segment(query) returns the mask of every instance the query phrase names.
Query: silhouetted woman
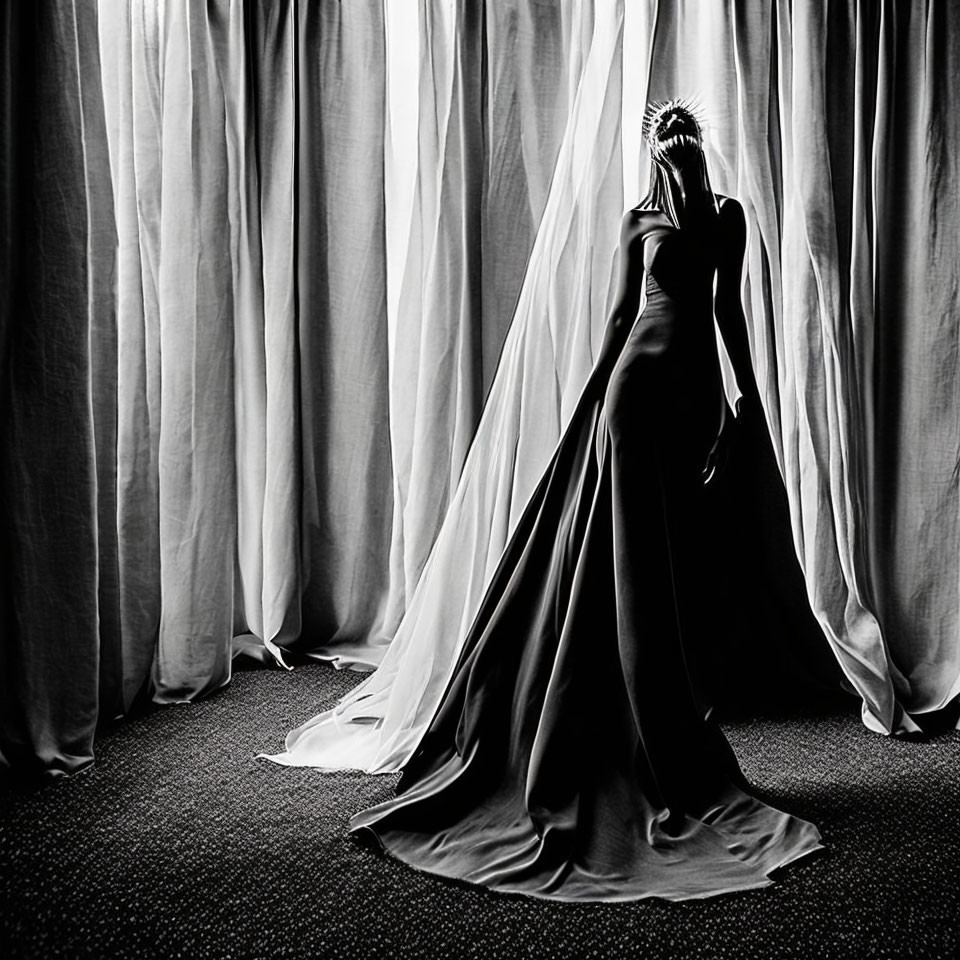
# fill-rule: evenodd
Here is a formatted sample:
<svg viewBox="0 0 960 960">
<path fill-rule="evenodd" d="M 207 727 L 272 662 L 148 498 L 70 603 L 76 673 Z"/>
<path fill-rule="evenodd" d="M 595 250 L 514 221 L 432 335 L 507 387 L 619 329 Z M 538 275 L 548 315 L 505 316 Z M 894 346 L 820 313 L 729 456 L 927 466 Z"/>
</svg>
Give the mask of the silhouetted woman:
<svg viewBox="0 0 960 960">
<path fill-rule="evenodd" d="M 682 899 L 766 885 L 769 872 L 819 847 L 817 827 L 752 798 L 720 729 L 705 716 L 690 680 L 690 652 L 706 645 L 712 628 L 711 582 L 717 568 L 706 485 L 722 462 L 731 413 L 724 396 L 714 326 L 715 316 L 747 411 L 760 411 L 739 294 L 745 238 L 744 212 L 734 199 L 715 196 L 710 188 L 698 122 L 686 103 L 671 101 L 648 110 L 645 130 L 653 161 L 649 194 L 622 220 L 620 289 L 596 365 L 565 434 L 509 542 L 467 638 L 444 697 L 399 783 L 396 798 L 353 817 L 352 827 L 419 869 L 507 891 L 566 900 Z"/>
</svg>

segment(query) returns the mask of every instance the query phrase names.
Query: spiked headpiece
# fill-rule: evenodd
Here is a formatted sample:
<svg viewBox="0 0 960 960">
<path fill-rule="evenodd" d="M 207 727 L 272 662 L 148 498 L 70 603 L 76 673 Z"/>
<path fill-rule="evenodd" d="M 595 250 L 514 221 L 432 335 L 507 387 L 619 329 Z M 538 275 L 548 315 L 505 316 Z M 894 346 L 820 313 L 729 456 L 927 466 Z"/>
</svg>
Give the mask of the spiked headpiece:
<svg viewBox="0 0 960 960">
<path fill-rule="evenodd" d="M 718 210 L 717 199 L 711 187 L 703 150 L 701 109 L 699 101 L 685 98 L 673 98 L 668 100 L 647 104 L 642 125 L 643 135 L 650 149 L 650 185 L 647 194 L 640 204 L 640 209 L 657 210 L 665 214 L 678 229 L 682 227 L 691 198 L 688 193 L 692 187 L 694 196 L 706 201 Z M 694 178 L 680 176 L 679 169 L 694 173 Z M 671 115 L 681 122 L 677 123 L 671 120 Z"/>
<path fill-rule="evenodd" d="M 663 101 L 652 102 L 647 105 L 644 115 L 642 126 L 643 137 L 649 143 L 664 117 L 669 113 L 679 113 L 684 114 L 697 126 L 699 140 L 699 132 L 703 126 L 702 108 L 698 99 L 677 97 Z"/>
</svg>

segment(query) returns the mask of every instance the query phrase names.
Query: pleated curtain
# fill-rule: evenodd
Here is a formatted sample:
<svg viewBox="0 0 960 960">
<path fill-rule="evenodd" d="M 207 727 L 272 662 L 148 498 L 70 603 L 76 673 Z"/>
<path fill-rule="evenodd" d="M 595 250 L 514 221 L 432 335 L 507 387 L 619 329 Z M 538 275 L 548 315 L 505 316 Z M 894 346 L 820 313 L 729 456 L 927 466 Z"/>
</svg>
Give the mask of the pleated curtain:
<svg viewBox="0 0 960 960">
<path fill-rule="evenodd" d="M 527 262 L 542 215 L 580 71 L 577 57 L 584 40 L 570 33 L 582 27 L 581 4 L 473 4 L 431 0 L 418 4 L 387 2 L 387 36 L 394 59 L 386 80 L 389 109 L 399 116 L 413 104 L 420 106 L 406 132 L 398 121 L 389 127 L 387 169 L 394 182 L 385 199 L 391 228 L 388 237 L 388 281 L 396 286 L 390 308 L 390 412 L 394 501 L 387 641 L 391 638 L 414 591 L 457 482 L 512 319 Z"/>
<path fill-rule="evenodd" d="M 650 95 L 700 94 L 709 123 L 716 187 L 742 199 L 751 228 L 745 296 L 759 378 L 790 501 L 794 538 L 813 610 L 851 686 L 863 699 L 863 722 L 877 731 L 913 731 L 918 717 L 946 706 L 960 691 L 960 622 L 958 618 L 958 492 L 954 468 L 958 445 L 960 313 L 956 296 L 960 267 L 956 113 L 950 106 L 960 74 L 960 37 L 955 4 L 846 1 L 825 3 L 662 5 L 652 48 Z"/>
<path fill-rule="evenodd" d="M 187 701 L 226 684 L 238 649 L 280 664 L 292 645 L 347 665 L 374 667 L 416 620 L 410 615 L 451 504 L 471 502 L 471 534 L 484 542 L 461 580 L 464 599 L 477 593 L 560 433 L 602 335 L 620 211 L 640 198 L 646 167 L 638 130 L 645 100 L 683 94 L 701 98 L 714 186 L 745 204 L 749 234 L 744 295 L 756 364 L 812 609 L 873 730 L 910 730 L 960 693 L 960 534 L 955 466 L 958 446 L 958 125 L 952 108 L 960 35 L 953 4 L 855 0 L 823 4 L 723 2 L 360 2 L 103 0 L 4 6 L 2 24 L 2 328 L 0 334 L 2 530 L 0 745 L 4 765 L 68 773 L 90 763 L 96 725 L 125 713 L 140 699 Z M 469 483 L 464 464 L 489 453 L 487 442 L 510 454 Z"/>
<path fill-rule="evenodd" d="M 72 771 L 90 762 L 92 736 L 100 713 L 116 710 L 121 697 L 109 667 L 120 638 L 116 593 L 119 582 L 116 525 L 116 409 L 109 387 L 117 363 L 116 302 L 112 292 L 116 263 L 114 215 L 100 85 L 96 11 L 87 4 L 5 4 L 0 12 L 0 180 L 2 184 L 0 260 L 0 619 L 0 763 L 23 770 Z"/>
</svg>

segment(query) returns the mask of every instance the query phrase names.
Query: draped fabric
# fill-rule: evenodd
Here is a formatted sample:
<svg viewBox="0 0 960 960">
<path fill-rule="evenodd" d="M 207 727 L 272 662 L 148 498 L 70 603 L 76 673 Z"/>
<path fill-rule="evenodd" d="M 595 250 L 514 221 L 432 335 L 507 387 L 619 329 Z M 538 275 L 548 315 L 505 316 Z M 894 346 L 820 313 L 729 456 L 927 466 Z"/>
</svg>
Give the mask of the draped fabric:
<svg viewBox="0 0 960 960">
<path fill-rule="evenodd" d="M 711 588 L 716 580 L 716 489 L 702 485 L 702 466 L 727 415 L 711 313 L 714 275 L 725 249 L 716 242 L 732 208 L 728 200 L 717 219 L 687 225 L 682 233 L 655 227 L 661 213 L 625 217 L 624 237 L 647 236 L 629 252 L 619 308 L 646 288 L 646 303 L 613 360 L 593 372 L 541 482 L 527 503 L 472 624 L 443 699 L 402 773 L 395 798 L 353 816 L 350 829 L 419 869 L 501 890 L 564 900 L 683 899 L 766 885 L 769 872 L 820 846 L 816 827 L 750 798 L 732 753 L 715 723 L 704 722 L 689 680 L 688 665 L 698 634 L 715 641 L 718 629 Z"/>
<path fill-rule="evenodd" d="M 409 604 L 461 472 L 510 322 L 533 240 L 542 215 L 580 69 L 583 30 L 590 24 L 579 3 L 568 5 L 499 4 L 487 6 L 433 0 L 420 4 L 417 20 L 406 2 L 386 3 L 387 72 L 386 221 L 387 320 L 389 332 L 389 411 L 393 517 L 389 550 L 390 574 L 383 632 L 372 636 L 356 630 L 359 647 L 343 643 L 320 652 L 344 663 L 353 660 L 369 667 L 377 665 Z"/>
<path fill-rule="evenodd" d="M 155 487 L 154 519 L 133 544 L 157 565 L 145 582 L 163 602 L 144 625 L 143 648 L 157 640 L 152 686 L 157 700 L 186 699 L 229 681 L 231 638 L 237 633 L 241 649 L 266 644 L 278 658 L 278 646 L 303 635 L 330 641 L 376 631 L 386 586 L 390 509 L 383 219 L 383 27 L 377 9 L 318 5 L 220 3 L 209 7 L 104 2 L 100 10 L 101 46 L 130 55 L 113 58 L 102 88 L 110 125 L 116 204 L 130 215 L 118 223 L 121 253 L 120 298 L 130 302 L 120 324 L 147 330 L 124 356 L 143 371 L 115 384 L 122 417 L 156 401 L 128 431 L 133 442 L 144 437 L 143 418 L 155 425 L 154 459 L 117 457 L 130 471 L 129 509 L 139 509 Z M 146 566 L 136 557 L 130 573 Z"/>
<path fill-rule="evenodd" d="M 872 367 L 870 297 L 839 296 L 843 277 L 848 290 L 878 285 L 876 258 L 839 250 L 869 235 L 878 246 L 888 239 L 884 230 L 850 225 L 848 217 L 869 215 L 837 194 L 847 180 L 873 180 L 873 150 L 856 149 L 836 158 L 837 178 L 817 167 L 829 153 L 825 135 L 843 121 L 823 91 L 837 62 L 846 62 L 842 36 L 861 58 L 860 90 L 877 81 L 878 62 L 869 53 L 885 36 L 878 18 L 864 26 L 865 9 L 853 4 L 832 7 L 831 21 L 786 6 L 761 12 L 738 6 L 635 8 L 627 26 L 649 40 L 647 49 L 627 32 L 634 56 L 647 54 L 646 68 L 624 76 L 623 98 L 629 105 L 632 80 L 639 102 L 680 94 L 699 96 L 710 123 L 708 143 L 715 188 L 743 199 L 752 228 L 744 296 L 752 324 L 752 342 L 780 465 L 786 478 L 796 547 L 806 576 L 811 606 L 850 684 L 862 696 L 864 723 L 883 732 L 917 729 L 908 713 L 942 706 L 953 693 L 932 702 L 912 690 L 898 661 L 925 670 L 930 641 L 901 645 L 909 656 L 895 659 L 868 589 L 880 552 L 868 550 L 873 483 L 884 472 L 869 458 L 876 422 L 871 412 L 884 402 L 883 382 Z M 452 507 L 408 612 L 379 671 L 334 708 L 292 731 L 280 762 L 393 770 L 405 764 L 439 701 L 460 644 L 478 606 L 489 569 L 466 592 L 458 589 L 487 553 L 498 556 L 517 514 L 509 515 L 500 540 L 481 541 L 472 533 L 506 501 L 502 493 L 485 510 L 470 499 L 498 484 L 495 451 L 505 429 L 519 446 L 527 437 L 523 427 L 486 429 L 501 407 L 496 385 Z M 937 675 L 951 689 L 956 680 L 956 496 L 944 503 L 930 496 L 925 505 L 939 521 L 920 570 L 952 571 L 931 581 L 941 593 L 937 607 L 951 623 Z M 524 315 L 524 295 L 537 289 L 537 250 L 535 246 L 512 331 L 527 338 L 551 324 L 542 314 Z M 930 439 L 939 464 L 938 491 L 956 494 L 950 480 L 952 422 L 947 417 Z M 524 451 L 514 490 L 523 504 L 547 458 L 542 451 Z M 955 413 L 956 366 L 949 377 L 931 383 L 930 401 Z M 527 401 L 541 429 L 552 422 L 546 387 Z M 607 12 L 607 22 L 598 14 L 594 37 L 617 32 L 619 19 Z M 537 241 L 562 233 L 548 206 Z M 944 306 L 943 343 L 956 342 L 956 328 Z M 911 504 L 919 500 L 913 487 L 888 485 Z M 773 620 L 768 627 L 774 645 L 790 628 Z M 562 284 L 563 262 L 549 264 L 550 283 Z M 570 153 L 598 134 L 590 129 L 571 140 Z M 537 312 L 556 300 L 547 292 L 530 300 Z M 622 111 L 623 135 L 639 117 L 628 107 Z M 508 351 L 498 375 L 506 382 L 511 369 Z M 907 599 L 914 584 L 903 583 L 894 592 Z M 931 164 L 941 176 L 943 156 L 937 151 Z M 817 149 L 795 150 L 796 137 Z M 595 332 L 604 319 L 595 313 L 590 320 Z M 955 182 L 944 200 L 956 203 Z M 806 99 L 819 83 L 820 99 Z M 951 290 L 956 272 L 942 279 Z M 536 377 L 523 369 L 524 386 Z M 876 85 L 878 98 L 893 94 Z M 572 201 L 557 198 L 562 210 Z"/>
<path fill-rule="evenodd" d="M 640 195 L 645 170 L 638 125 L 647 98 L 698 94 L 708 121 L 708 158 L 716 190 L 740 197 L 749 221 L 744 297 L 755 360 L 811 606 L 872 730 L 909 730 L 960 693 L 960 534 L 955 466 L 958 446 L 958 128 L 948 100 L 958 68 L 958 14 L 950 3 L 835 0 L 828 4 L 515 2 L 481 5 L 443 0 L 346 4 L 220 0 L 206 4 L 102 0 L 95 4 L 6 4 L 2 24 L 2 317 L 0 321 L 0 428 L 4 574 L 0 588 L 0 747 L 4 764 L 70 772 L 90 762 L 96 723 L 125 713 L 140 697 L 186 701 L 225 684 L 237 649 L 280 663 L 291 645 L 356 666 L 380 665 L 361 713 L 401 738 L 372 745 L 358 765 L 395 763 L 423 721 L 508 534 L 547 461 L 589 370 L 607 306 L 619 214 Z"/>
<path fill-rule="evenodd" d="M 863 722 L 876 731 L 916 730 L 915 715 L 944 707 L 958 693 L 958 521 L 956 476 L 958 389 L 958 238 L 957 124 L 949 100 L 960 44 L 955 8 L 931 2 L 904 5 L 852 1 L 840 3 L 711 6 L 703 14 L 681 5 L 660 17 L 651 66 L 650 97 L 699 92 L 710 122 L 717 187 L 742 199 L 753 225 L 744 298 L 752 323 L 755 360 L 790 500 L 795 544 L 805 573 L 811 605 L 850 684 L 863 699 Z"/>
<path fill-rule="evenodd" d="M 620 146 L 622 7 L 582 5 L 568 35 L 567 61 L 579 65 L 580 71 L 548 197 L 499 367 L 457 489 L 401 624 L 378 669 L 332 710 L 318 715 L 289 736 L 285 754 L 274 757 L 278 762 L 384 771 L 397 769 L 406 761 L 443 693 L 460 645 L 476 613 L 488 581 L 587 378 L 611 297 L 611 282 L 623 203 Z"/>
<path fill-rule="evenodd" d="M 2 135 L 2 226 L 0 352 L 0 682 L 0 762 L 17 768 L 69 772 L 89 763 L 100 704 L 109 711 L 118 698 L 109 669 L 118 652 L 117 581 L 117 539 L 110 526 L 116 465 L 111 454 L 117 427 L 108 389 L 91 379 L 117 363 L 116 314 L 111 293 L 115 264 L 112 205 L 102 103 L 95 82 L 99 72 L 95 12 L 85 3 L 5 4 L 0 15 Z"/>
</svg>

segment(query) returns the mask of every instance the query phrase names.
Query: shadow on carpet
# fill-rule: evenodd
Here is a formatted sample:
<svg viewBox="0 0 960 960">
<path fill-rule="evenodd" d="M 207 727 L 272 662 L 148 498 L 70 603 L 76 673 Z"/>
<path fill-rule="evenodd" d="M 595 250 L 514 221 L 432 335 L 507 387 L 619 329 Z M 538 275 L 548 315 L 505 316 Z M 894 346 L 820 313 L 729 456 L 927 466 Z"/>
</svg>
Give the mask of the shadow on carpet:
<svg viewBox="0 0 960 960">
<path fill-rule="evenodd" d="M 39 788 L 0 786 L 0 956 L 7 958 L 165 957 L 496 958 L 813 958 L 938 960 L 957 957 L 960 943 L 960 733 L 910 743 L 868 733 L 853 710 L 814 717 L 742 719 L 724 725 L 745 773 L 762 797 L 818 824 L 828 850 L 782 870 L 771 888 L 682 903 L 559 904 L 499 895 L 419 873 L 354 842 L 345 833 L 350 814 L 390 796 L 396 778 L 349 773 L 330 775 L 253 760 L 257 752 L 279 750 L 285 731 L 332 703 L 362 678 L 312 663 L 292 672 L 238 670 L 230 687 L 200 703 L 165 708 L 126 722 L 100 738 L 94 768 Z"/>
</svg>

